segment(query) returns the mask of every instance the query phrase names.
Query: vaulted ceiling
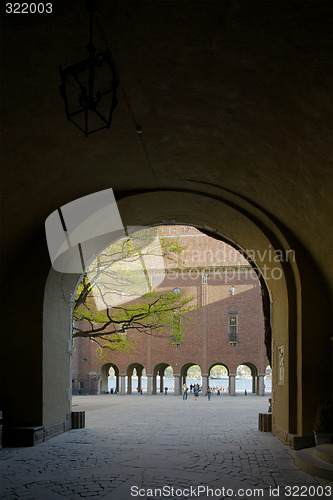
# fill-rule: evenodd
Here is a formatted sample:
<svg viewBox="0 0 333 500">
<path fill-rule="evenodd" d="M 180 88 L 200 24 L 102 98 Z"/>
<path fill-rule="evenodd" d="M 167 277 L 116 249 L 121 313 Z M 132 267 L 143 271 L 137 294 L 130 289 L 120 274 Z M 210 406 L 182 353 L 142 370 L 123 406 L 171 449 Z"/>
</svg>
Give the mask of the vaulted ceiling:
<svg viewBox="0 0 333 500">
<path fill-rule="evenodd" d="M 303 245 L 322 268 L 331 262 L 332 187 L 332 16 L 331 3 L 324 1 L 267 2 L 263 1 L 157 1 L 98 0 L 94 26 L 94 41 L 97 48 L 109 47 L 119 76 L 118 101 L 111 128 L 86 137 L 66 120 L 60 91 L 59 65 L 67 66 L 85 58 L 88 39 L 88 15 L 83 1 L 55 1 L 52 14 L 5 15 L 2 8 L 1 90 L 2 104 L 1 120 L 4 220 L 8 250 L 22 244 L 34 234 L 39 233 L 47 216 L 60 206 L 76 198 L 110 187 L 120 196 L 131 191 L 176 189 L 212 193 L 235 193 L 271 216 Z M 136 132 L 138 124 L 143 129 L 142 135 Z"/>
</svg>

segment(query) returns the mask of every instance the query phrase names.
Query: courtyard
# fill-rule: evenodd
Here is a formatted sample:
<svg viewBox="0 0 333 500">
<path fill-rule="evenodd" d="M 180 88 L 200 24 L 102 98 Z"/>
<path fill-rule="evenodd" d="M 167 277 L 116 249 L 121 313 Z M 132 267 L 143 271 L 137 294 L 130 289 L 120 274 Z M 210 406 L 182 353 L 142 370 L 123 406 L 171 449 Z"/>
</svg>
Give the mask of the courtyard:
<svg viewBox="0 0 333 500">
<path fill-rule="evenodd" d="M 86 424 L 85 429 L 76 429 L 57 436 L 37 446 L 29 448 L 5 448 L 1 450 L 1 499 L 46 499 L 51 500 L 89 498 L 128 500 L 135 498 L 234 498 L 289 498 L 296 492 L 306 498 L 330 498 L 332 483 L 313 477 L 298 469 L 294 463 L 294 452 L 271 434 L 258 431 L 258 414 L 268 410 L 268 396 L 261 397 L 254 394 L 231 396 L 214 394 L 210 402 L 202 395 L 195 401 L 191 393 L 185 401 L 181 396 L 165 395 L 148 396 L 144 395 L 121 396 L 104 394 L 95 396 L 73 396 L 73 411 L 85 410 Z"/>
</svg>

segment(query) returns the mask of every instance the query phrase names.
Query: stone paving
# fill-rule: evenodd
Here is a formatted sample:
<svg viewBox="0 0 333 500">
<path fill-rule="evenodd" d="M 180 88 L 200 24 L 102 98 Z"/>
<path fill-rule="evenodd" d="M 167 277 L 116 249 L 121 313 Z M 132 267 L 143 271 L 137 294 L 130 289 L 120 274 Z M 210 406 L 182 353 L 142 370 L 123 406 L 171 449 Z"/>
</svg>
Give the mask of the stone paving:
<svg viewBox="0 0 333 500">
<path fill-rule="evenodd" d="M 109 395 L 73 397 L 73 410 L 86 410 L 86 428 L 73 430 L 32 448 L 7 448 L 0 451 L 2 477 L 0 499 L 47 500 L 102 498 L 106 500 L 157 499 L 170 498 L 185 499 L 198 497 L 211 499 L 288 498 L 331 498 L 333 483 L 310 476 L 297 468 L 294 463 L 294 453 L 272 434 L 258 431 L 258 414 L 268 410 L 268 398 L 254 395 L 232 397 L 226 394 L 213 396 L 209 403 L 206 397 L 200 396 L 196 402 L 190 393 L 187 401 L 169 394 L 156 396 L 136 395 L 131 396 Z"/>
</svg>

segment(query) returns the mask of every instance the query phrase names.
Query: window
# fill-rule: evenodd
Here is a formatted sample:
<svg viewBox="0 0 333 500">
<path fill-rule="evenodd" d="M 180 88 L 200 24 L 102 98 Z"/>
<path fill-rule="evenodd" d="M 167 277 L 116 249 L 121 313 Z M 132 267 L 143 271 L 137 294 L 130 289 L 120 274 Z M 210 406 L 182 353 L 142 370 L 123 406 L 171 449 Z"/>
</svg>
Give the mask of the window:
<svg viewBox="0 0 333 500">
<path fill-rule="evenodd" d="M 229 311 L 228 316 L 228 340 L 229 344 L 237 344 L 238 342 L 238 315 L 237 311 Z"/>
</svg>

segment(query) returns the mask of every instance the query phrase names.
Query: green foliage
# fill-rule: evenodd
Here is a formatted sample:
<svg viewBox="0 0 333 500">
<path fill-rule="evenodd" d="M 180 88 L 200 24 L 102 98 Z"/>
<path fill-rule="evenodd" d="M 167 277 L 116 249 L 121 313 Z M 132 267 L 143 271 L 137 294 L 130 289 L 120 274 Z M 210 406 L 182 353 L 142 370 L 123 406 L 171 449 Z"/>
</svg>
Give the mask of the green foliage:
<svg viewBox="0 0 333 500">
<path fill-rule="evenodd" d="M 178 266 L 181 266 L 181 253 L 183 249 L 177 242 L 168 238 L 156 238 L 156 228 L 149 228 L 122 239 L 113 244 L 98 256 L 87 271 L 78 287 L 73 308 L 73 337 L 88 337 L 96 342 L 100 349 L 110 350 L 121 350 L 133 347 L 126 334 L 130 330 L 134 329 L 138 332 L 169 339 L 178 344 L 182 341 L 184 327 L 187 320 L 186 314 L 195 308 L 191 302 L 193 298 L 179 293 L 153 290 L 149 265 L 154 270 L 164 267 L 165 261 L 172 262 Z"/>
<path fill-rule="evenodd" d="M 168 366 L 165 370 L 164 374 L 166 378 L 172 378 L 173 376 L 173 370 L 171 366 Z"/>
<path fill-rule="evenodd" d="M 194 365 L 190 367 L 187 372 L 187 376 L 190 378 L 200 378 L 201 376 L 201 369 L 198 365 Z"/>
<path fill-rule="evenodd" d="M 243 376 L 247 377 L 251 377 L 252 373 L 250 368 L 248 366 L 244 365 L 239 365 L 237 369 L 237 375 L 242 377 Z"/>
<path fill-rule="evenodd" d="M 107 361 L 108 359 L 110 349 L 111 351 L 117 351 L 134 350 L 136 346 L 136 342 L 131 339 L 128 339 L 126 335 L 123 334 L 119 335 L 116 333 L 111 334 L 113 335 L 107 334 L 100 337 L 97 341 L 93 338 L 90 340 L 96 341 L 98 346 L 96 351 L 99 355 L 101 359 Z"/>
<path fill-rule="evenodd" d="M 228 371 L 227 368 L 221 365 L 217 365 L 213 367 L 210 372 L 210 376 L 215 377 L 226 376 L 228 375 Z"/>
</svg>

